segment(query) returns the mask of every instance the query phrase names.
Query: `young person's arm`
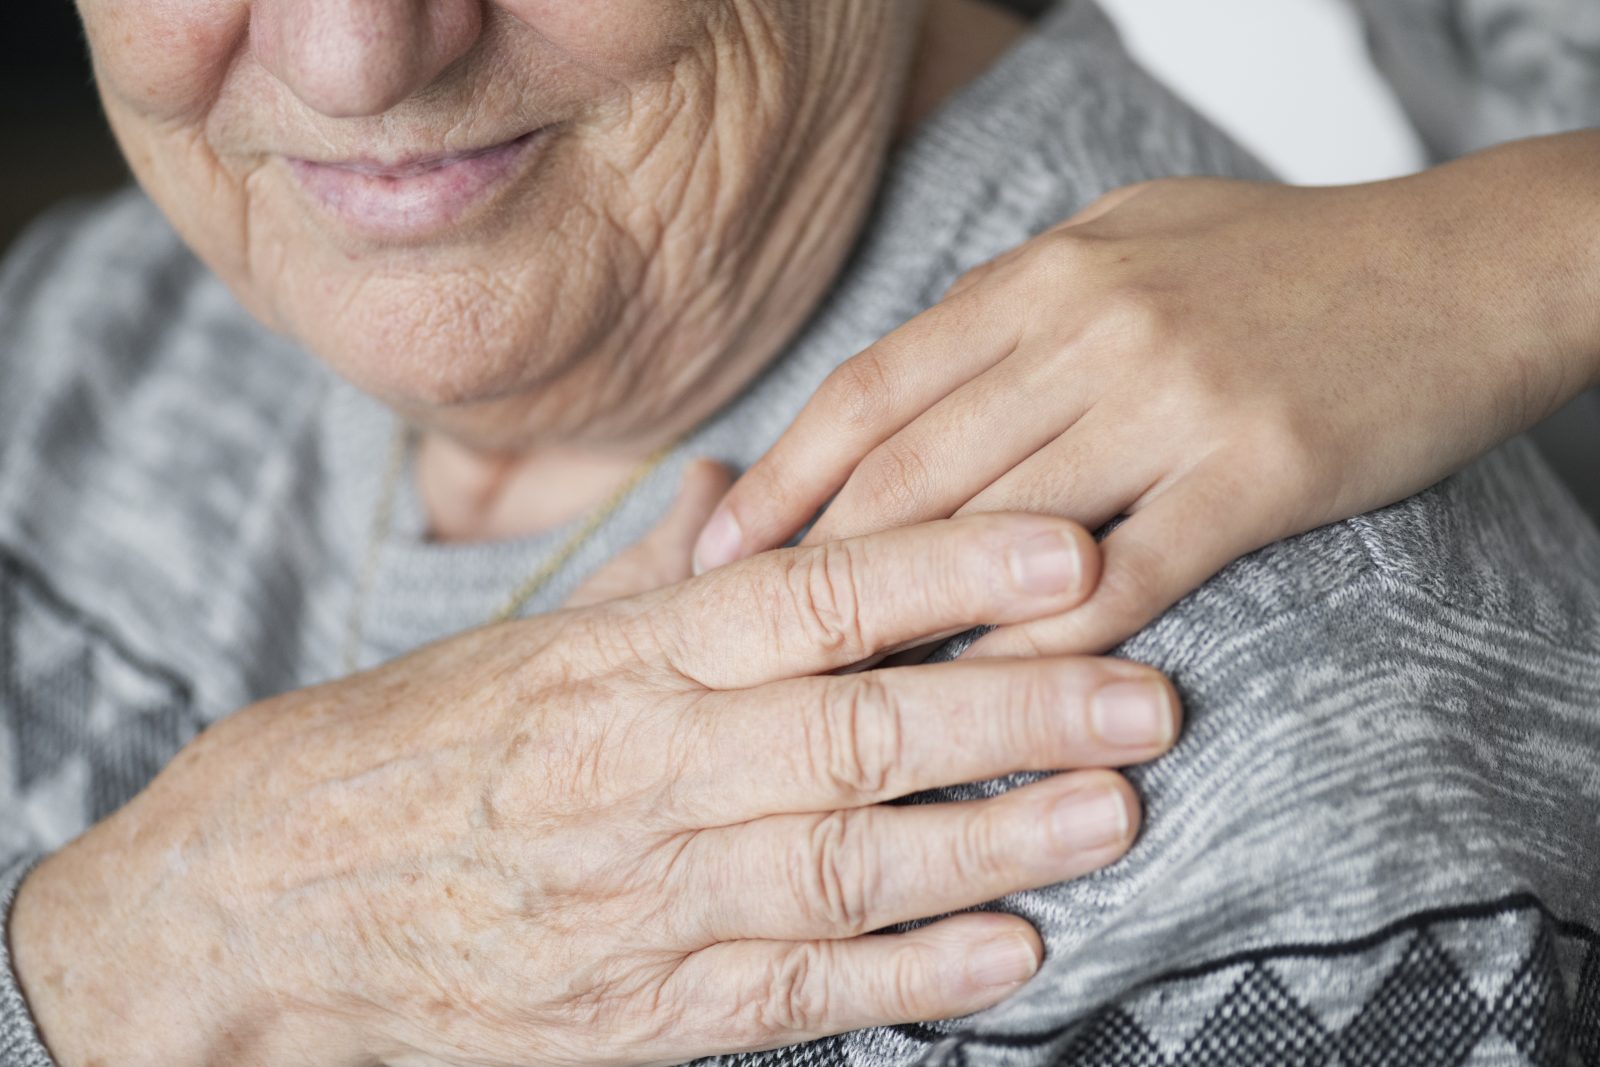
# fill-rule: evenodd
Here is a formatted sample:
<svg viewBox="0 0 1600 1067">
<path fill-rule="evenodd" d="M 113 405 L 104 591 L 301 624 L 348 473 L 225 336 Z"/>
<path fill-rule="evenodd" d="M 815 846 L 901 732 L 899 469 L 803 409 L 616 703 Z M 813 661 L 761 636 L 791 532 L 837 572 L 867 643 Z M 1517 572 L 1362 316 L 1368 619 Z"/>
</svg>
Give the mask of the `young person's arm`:
<svg viewBox="0 0 1600 1067">
<path fill-rule="evenodd" d="M 1402 180 L 1347 187 L 1306 188 L 1213 179 L 1167 180 L 1119 190 L 1055 229 L 967 275 L 944 301 L 838 368 L 776 446 L 737 483 L 702 533 L 696 563 L 703 569 L 782 543 L 832 499 L 807 538 L 812 543 L 963 512 L 1034 511 L 1065 515 L 1093 528 L 1127 517 L 1105 540 L 1105 571 L 1096 595 L 1068 615 L 989 635 L 976 648 L 1011 653 L 1103 650 L 1127 637 L 1235 558 L 1276 540 L 1394 502 L 1432 484 L 1545 417 L 1600 379 L 1600 131 L 1514 142 Z"/>
</svg>

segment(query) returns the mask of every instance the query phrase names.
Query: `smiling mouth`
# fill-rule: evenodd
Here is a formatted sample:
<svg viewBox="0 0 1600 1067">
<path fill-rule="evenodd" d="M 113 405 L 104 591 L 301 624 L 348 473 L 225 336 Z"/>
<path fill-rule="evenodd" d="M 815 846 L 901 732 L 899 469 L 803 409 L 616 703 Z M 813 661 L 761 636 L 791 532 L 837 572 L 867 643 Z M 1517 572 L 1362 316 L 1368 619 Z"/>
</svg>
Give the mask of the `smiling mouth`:
<svg viewBox="0 0 1600 1067">
<path fill-rule="evenodd" d="M 286 162 L 300 189 L 325 213 L 360 235 L 390 241 L 417 241 L 442 234 L 494 200 L 525 171 L 549 140 L 553 127 L 543 127 L 507 141 L 476 150 L 391 164 L 366 161 L 320 162 L 286 156 Z"/>
</svg>

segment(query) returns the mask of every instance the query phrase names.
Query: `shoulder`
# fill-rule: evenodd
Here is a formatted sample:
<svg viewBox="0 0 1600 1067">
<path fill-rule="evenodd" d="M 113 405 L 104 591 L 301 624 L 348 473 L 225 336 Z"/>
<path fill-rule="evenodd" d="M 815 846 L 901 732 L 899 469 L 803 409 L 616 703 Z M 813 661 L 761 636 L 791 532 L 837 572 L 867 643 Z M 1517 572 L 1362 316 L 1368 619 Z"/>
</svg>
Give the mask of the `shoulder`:
<svg viewBox="0 0 1600 1067">
<path fill-rule="evenodd" d="M 1125 653 L 1168 670 L 1185 698 L 1185 736 L 1174 753 L 1139 774 L 1151 821 L 1131 865 L 1194 878 L 1196 898 L 1171 907 L 1198 923 L 1212 900 L 1242 929 L 1285 934 L 1312 909 L 1327 934 L 1374 928 L 1410 910 L 1483 900 L 1537 884 L 1556 913 L 1600 925 L 1592 817 L 1600 796 L 1593 760 L 1600 742 L 1600 535 L 1527 441 L 1515 441 L 1440 485 L 1400 504 L 1275 545 L 1235 564 L 1128 644 Z"/>
<path fill-rule="evenodd" d="M 1483 991 L 1531 982 L 1542 998 L 1538 1025 L 1570 1037 L 1571 995 L 1550 955 L 1574 946 L 1556 935 L 1581 928 L 1600 952 L 1600 864 L 1593 812 L 1600 809 L 1600 702 L 1600 536 L 1526 443 L 1516 442 L 1434 489 L 1390 508 L 1294 538 L 1237 562 L 1121 649 L 1171 673 L 1184 697 L 1187 723 L 1168 756 L 1128 772 L 1143 797 L 1145 816 L 1138 844 L 1123 861 L 1091 876 L 1008 898 L 1004 906 L 1032 919 L 1052 951 L 1041 974 L 1020 995 L 948 1037 L 974 1063 L 999 1063 L 1001 1049 L 1033 1048 L 1072 1060 L 1095 1049 L 1160 1041 L 1184 1062 L 1229 1062 L 1210 1037 L 1265 1032 L 1293 1017 L 1307 1048 L 1348 1048 L 1355 1039 L 1373 1042 L 1371 1062 L 1410 1063 L 1405 1026 L 1379 1033 L 1369 1028 L 1412 995 L 1456 998 L 1475 1019 L 1510 1018 L 1514 1005 Z M 954 799 L 993 794 L 1018 778 L 941 793 Z"/>
<path fill-rule="evenodd" d="M 1447 667 L 1428 648 L 1452 640 L 1484 662 L 1498 650 L 1539 646 L 1579 651 L 1600 663 L 1600 533 L 1528 442 L 1519 439 L 1430 490 L 1395 505 L 1279 543 L 1235 563 L 1125 646 L 1128 655 L 1150 660 L 1201 685 L 1225 666 L 1212 641 L 1224 634 L 1236 650 L 1247 647 L 1257 668 L 1283 667 L 1288 675 L 1317 661 L 1338 662 L 1398 678 Z M 1530 670 L 1534 666 L 1526 658 L 1505 665 L 1510 672 Z"/>
</svg>

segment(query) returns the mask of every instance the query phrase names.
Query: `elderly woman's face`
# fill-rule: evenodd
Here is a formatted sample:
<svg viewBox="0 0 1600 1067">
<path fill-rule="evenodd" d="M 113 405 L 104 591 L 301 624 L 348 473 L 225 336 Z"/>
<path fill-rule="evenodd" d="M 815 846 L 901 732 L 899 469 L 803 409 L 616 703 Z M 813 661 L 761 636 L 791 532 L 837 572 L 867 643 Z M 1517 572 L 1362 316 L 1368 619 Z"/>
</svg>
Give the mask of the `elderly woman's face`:
<svg viewBox="0 0 1600 1067">
<path fill-rule="evenodd" d="M 398 405 L 449 424 L 457 415 L 461 435 L 499 447 L 617 417 L 652 374 L 713 378 L 719 361 L 769 357 L 818 297 L 848 248 L 889 136 L 922 0 L 80 0 L 109 116 L 139 179 L 194 247 L 260 319 L 291 334 L 358 384 Z"/>
</svg>

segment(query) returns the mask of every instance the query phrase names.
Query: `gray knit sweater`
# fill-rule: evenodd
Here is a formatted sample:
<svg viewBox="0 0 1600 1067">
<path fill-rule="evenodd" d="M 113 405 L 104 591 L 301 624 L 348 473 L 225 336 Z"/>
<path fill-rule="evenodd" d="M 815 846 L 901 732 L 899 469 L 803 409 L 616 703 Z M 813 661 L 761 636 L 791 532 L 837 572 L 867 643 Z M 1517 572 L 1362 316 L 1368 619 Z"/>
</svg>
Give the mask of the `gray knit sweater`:
<svg viewBox="0 0 1600 1067">
<path fill-rule="evenodd" d="M 1171 674 L 1189 707 L 1186 733 L 1173 754 L 1133 775 L 1147 806 L 1146 830 L 1131 855 L 1103 873 L 1001 902 L 1036 922 L 1050 949 L 1042 974 L 1015 999 L 981 1016 L 947 1024 L 874 1030 L 747 1059 L 778 1064 L 1384 1064 L 1600 1064 L 1600 538 L 1526 444 L 1514 443 L 1437 488 L 1394 507 L 1274 546 L 1232 566 L 1121 649 Z M 32 861 L 127 801 L 196 731 L 258 698 L 335 676 L 393 425 L 387 413 L 251 322 L 138 193 L 44 221 L 13 252 L 0 275 L 0 865 L 4 902 Z M 531 610 L 557 605 L 583 576 L 650 527 L 670 498 L 684 454 L 748 464 L 772 441 L 831 367 L 933 301 L 956 275 L 1123 183 L 1175 173 L 1259 174 L 1259 167 L 1132 65 L 1094 7 L 1077 1 L 1045 15 L 1033 35 L 926 124 L 895 158 L 860 246 L 825 304 L 774 367 L 647 482 L 560 573 Z M 1440 150 L 1520 132 L 1518 115 L 1573 125 L 1596 121 L 1594 0 L 1372 0 L 1387 56 L 1439 56 L 1504 84 L 1496 106 L 1429 118 Z M 403 497 L 367 600 L 362 661 L 370 664 L 482 621 L 562 535 L 471 548 L 425 544 L 416 499 Z M 48 1065 L 5 957 L 0 954 L 0 1065 Z M 1587 19 L 1589 56 L 1563 35 Z M 991 794 L 1003 781 L 944 794 Z"/>
</svg>

